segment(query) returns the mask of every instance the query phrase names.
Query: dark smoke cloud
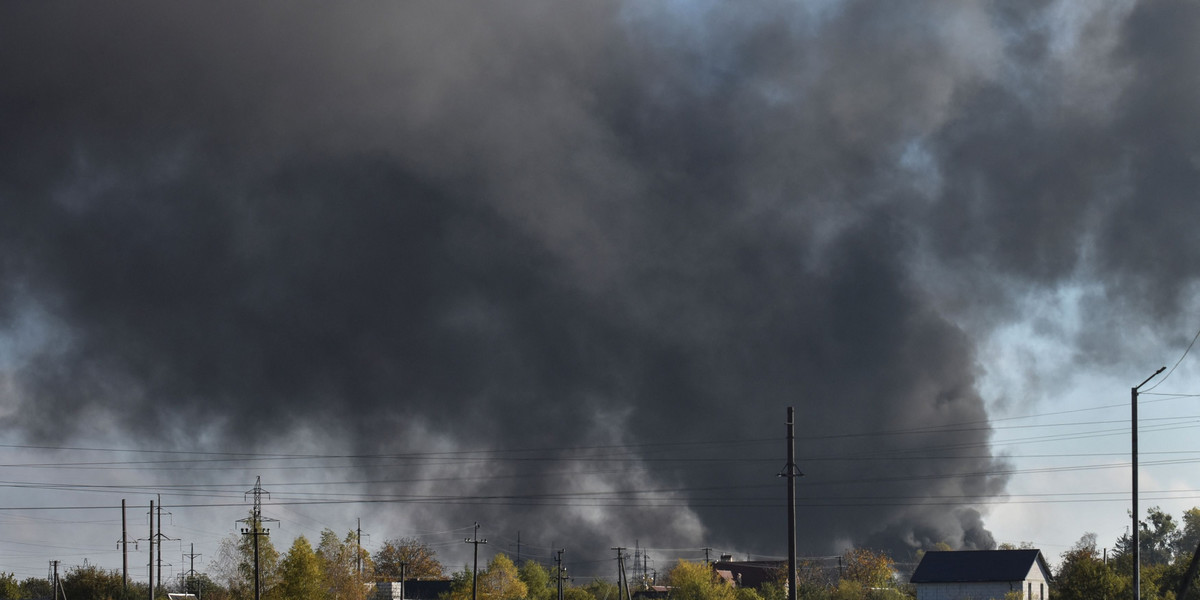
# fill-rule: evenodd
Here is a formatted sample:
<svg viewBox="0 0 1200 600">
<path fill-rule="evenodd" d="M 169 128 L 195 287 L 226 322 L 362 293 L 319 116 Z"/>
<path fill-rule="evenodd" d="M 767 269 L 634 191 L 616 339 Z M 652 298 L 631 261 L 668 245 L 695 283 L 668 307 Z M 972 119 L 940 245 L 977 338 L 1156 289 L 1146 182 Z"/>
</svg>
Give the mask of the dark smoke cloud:
<svg viewBox="0 0 1200 600">
<path fill-rule="evenodd" d="M 5 399 L 4 429 L 41 442 L 106 423 L 147 444 L 270 449 L 306 430 L 337 450 L 367 453 L 452 449 L 550 448 L 777 437 L 785 405 L 798 406 L 805 495 L 814 506 L 802 511 L 802 547 L 816 553 L 855 542 L 900 551 L 937 544 L 986 549 L 994 542 L 973 502 L 1004 493 L 1003 461 L 989 454 L 987 427 L 905 436 L 831 437 L 986 421 L 974 334 L 1017 317 L 1026 292 L 1085 280 L 1096 289 L 1085 306 L 1099 318 L 1146 307 L 1164 329 L 1188 306 L 1197 253 L 1185 230 L 1195 209 L 1195 70 L 1159 67 L 1193 63 L 1196 8 L 1171 1 L 1121 10 L 963 3 L 694 6 L 528 2 L 510 6 L 446 3 L 363 7 L 242 5 L 6 6 L 0 22 L 0 310 L 11 330 L 34 318 L 56 332 L 9 373 L 20 393 Z M 765 553 L 782 553 L 778 520 L 759 511 L 706 505 L 702 492 L 680 492 L 688 511 L 411 506 L 414 522 L 491 521 L 499 531 L 537 520 L 543 537 L 601 549 L 637 537 L 662 545 L 708 540 Z M 585 452 L 555 466 L 578 471 L 569 479 L 499 460 L 480 468 L 423 467 L 415 472 L 522 477 L 461 483 L 448 493 L 541 494 L 573 487 L 702 488 L 717 482 L 770 483 L 777 465 L 761 462 L 678 470 L 645 448 L 636 467 L 617 474 L 588 472 Z M 1121 354 L 1092 329 L 1082 347 Z M 1071 37 L 1054 27 L 1061 12 L 1084 33 Z M 934 447 L 942 459 L 884 462 L 880 456 L 921 457 Z M 961 497 L 957 508 L 921 501 Z"/>
</svg>

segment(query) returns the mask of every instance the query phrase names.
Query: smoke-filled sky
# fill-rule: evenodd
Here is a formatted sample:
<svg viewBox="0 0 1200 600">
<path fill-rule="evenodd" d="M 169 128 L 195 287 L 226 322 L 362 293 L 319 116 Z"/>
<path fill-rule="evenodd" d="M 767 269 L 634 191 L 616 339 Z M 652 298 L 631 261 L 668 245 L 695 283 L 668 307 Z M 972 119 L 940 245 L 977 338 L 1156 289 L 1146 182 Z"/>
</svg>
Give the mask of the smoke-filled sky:
<svg viewBox="0 0 1200 600">
<path fill-rule="evenodd" d="M 49 560 L 120 567 L 119 500 L 129 500 L 131 537 L 146 537 L 144 511 L 159 492 L 172 514 L 163 532 L 210 558 L 247 509 L 242 495 L 262 475 L 276 546 L 364 522 L 368 549 L 396 536 L 425 536 L 457 568 L 476 520 L 492 551 L 514 552 L 518 531 L 528 557 L 565 546 L 579 576 L 611 574 L 611 547 L 639 545 L 660 570 L 703 547 L 761 557 L 785 553 L 784 416 L 795 405 L 801 553 L 827 556 L 853 544 L 891 551 L 900 560 L 942 541 L 960 549 L 1032 541 L 1052 559 L 1088 530 L 1115 540 L 1129 510 L 1128 388 L 1182 356 L 1198 327 L 1200 188 L 1200 5 L 1185 1 L 1123 2 L 548 2 L 9 4 L 0 5 L 0 442 L 0 570 L 41 577 Z M 1200 502 L 1189 466 L 1200 450 L 1186 436 L 1200 409 L 1175 396 L 1145 396 L 1143 503 L 1177 510 Z M 1156 392 L 1200 392 L 1199 357 L 1187 356 Z"/>
</svg>

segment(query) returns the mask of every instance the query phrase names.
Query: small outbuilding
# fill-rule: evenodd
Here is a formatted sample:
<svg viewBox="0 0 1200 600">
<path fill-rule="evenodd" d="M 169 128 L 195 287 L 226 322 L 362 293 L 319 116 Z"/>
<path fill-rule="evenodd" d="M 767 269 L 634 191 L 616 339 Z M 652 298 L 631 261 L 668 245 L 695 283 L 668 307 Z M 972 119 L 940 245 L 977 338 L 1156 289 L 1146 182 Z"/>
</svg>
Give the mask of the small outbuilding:
<svg viewBox="0 0 1200 600">
<path fill-rule="evenodd" d="M 916 586 L 917 600 L 1004 600 L 1009 593 L 1018 592 L 1023 600 L 1048 600 L 1051 573 L 1039 549 L 1023 549 L 1018 550 L 964 551 L 932 551 L 925 553 L 909 581 Z"/>
</svg>

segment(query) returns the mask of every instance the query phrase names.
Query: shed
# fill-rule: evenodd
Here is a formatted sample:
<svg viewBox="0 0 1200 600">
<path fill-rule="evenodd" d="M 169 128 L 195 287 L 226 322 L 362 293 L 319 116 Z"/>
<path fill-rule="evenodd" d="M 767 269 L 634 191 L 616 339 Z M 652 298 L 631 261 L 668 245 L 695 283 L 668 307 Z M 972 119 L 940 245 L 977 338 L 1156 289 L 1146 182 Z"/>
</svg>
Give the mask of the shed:
<svg viewBox="0 0 1200 600">
<path fill-rule="evenodd" d="M 910 580 L 916 587 L 918 600 L 1003 600 L 1009 592 L 1019 591 L 1025 600 L 1044 600 L 1049 599 L 1050 571 L 1039 549 L 1023 549 L 1018 550 L 962 551 L 930 551 L 925 554 Z"/>
</svg>

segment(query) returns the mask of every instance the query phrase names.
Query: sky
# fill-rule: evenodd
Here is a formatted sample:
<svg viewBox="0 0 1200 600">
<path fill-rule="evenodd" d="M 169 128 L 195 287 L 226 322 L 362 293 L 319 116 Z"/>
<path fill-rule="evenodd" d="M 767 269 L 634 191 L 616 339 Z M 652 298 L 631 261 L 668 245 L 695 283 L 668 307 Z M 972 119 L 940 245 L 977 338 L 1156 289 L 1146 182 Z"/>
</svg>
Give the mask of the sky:
<svg viewBox="0 0 1200 600">
<path fill-rule="evenodd" d="M 642 548 L 652 570 L 711 552 L 763 558 L 785 555 L 785 413 L 795 406 L 799 547 L 803 556 L 832 556 L 853 545 L 888 551 L 902 563 L 940 542 L 962 550 L 1031 542 L 1053 561 L 1088 531 L 1109 547 L 1125 530 L 1131 505 L 1129 389 L 1166 367 L 1141 395 L 1141 505 L 1178 513 L 1200 503 L 1194 430 L 1199 420 L 1198 307 L 1200 188 L 1199 6 L 1185 1 L 649 2 L 528 0 L 512 3 L 53 3 L 0 4 L 0 571 L 41 578 L 51 560 L 119 569 L 122 499 L 132 538 L 147 538 L 149 501 L 164 503 L 165 573 L 178 576 L 193 543 L 203 571 L 249 509 L 248 492 L 260 476 L 276 547 L 362 526 L 367 550 L 406 535 L 429 542 L 452 569 L 465 564 L 477 521 L 486 557 L 501 551 L 547 561 L 561 547 L 577 580 L 615 574 L 613 547 Z M 133 578 L 145 580 L 145 541 L 129 559 Z"/>
</svg>

